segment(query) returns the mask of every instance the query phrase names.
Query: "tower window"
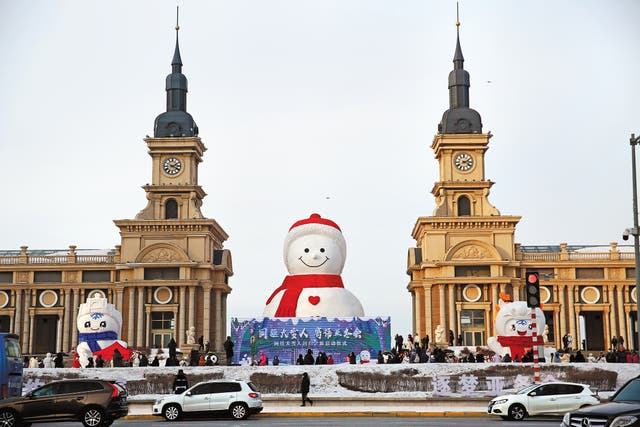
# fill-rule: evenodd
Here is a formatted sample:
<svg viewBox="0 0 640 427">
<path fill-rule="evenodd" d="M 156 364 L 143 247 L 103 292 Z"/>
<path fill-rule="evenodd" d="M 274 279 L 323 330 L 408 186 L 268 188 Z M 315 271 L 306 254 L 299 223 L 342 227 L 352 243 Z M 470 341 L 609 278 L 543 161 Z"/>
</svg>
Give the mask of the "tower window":
<svg viewBox="0 0 640 427">
<path fill-rule="evenodd" d="M 469 198 L 466 196 L 460 196 L 458 199 L 457 203 L 458 207 L 458 216 L 470 216 L 471 214 L 471 207 Z"/>
<path fill-rule="evenodd" d="M 169 199 L 166 201 L 165 208 L 165 219 L 177 219 L 178 217 L 178 205 L 175 199 Z"/>
</svg>

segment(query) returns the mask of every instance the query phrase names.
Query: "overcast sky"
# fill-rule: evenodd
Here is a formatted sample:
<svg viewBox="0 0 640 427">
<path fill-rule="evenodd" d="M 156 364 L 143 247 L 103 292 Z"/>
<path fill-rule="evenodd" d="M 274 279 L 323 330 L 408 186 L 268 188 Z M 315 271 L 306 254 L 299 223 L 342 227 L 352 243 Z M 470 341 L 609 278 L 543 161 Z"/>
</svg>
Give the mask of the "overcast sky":
<svg viewBox="0 0 640 427">
<path fill-rule="evenodd" d="M 342 280 L 362 302 L 367 316 L 390 315 L 394 332 L 411 333 L 411 303 L 406 272 L 407 249 L 415 244 L 410 234 L 418 217 L 431 215 L 436 204 L 430 191 L 439 174 L 430 145 L 443 112 L 448 108 L 447 78 L 455 49 L 455 1 L 327 0 L 181 1 L 180 44 L 185 74 L 189 81 L 188 109 L 198 124 L 207 151 L 200 167 L 199 182 L 207 193 L 202 210 L 207 217 L 216 219 L 231 237 L 224 246 L 232 252 L 235 275 L 230 279 L 229 316 L 260 317 L 267 298 L 287 274 L 281 257 L 284 238 L 292 223 L 316 211 L 340 224 L 349 249 Z M 154 117 L 165 110 L 164 78 L 170 71 L 175 35 L 175 1 L 0 1 L 0 49 L 4 58 L 0 71 L 0 150 L 3 204 L 0 227 L 0 249 L 63 249 L 73 244 L 81 248 L 114 248 L 120 237 L 112 219 L 132 219 L 147 203 L 141 186 L 151 181 L 151 164 L 143 138 L 153 134 Z M 629 135 L 640 132 L 640 1 L 461 1 L 461 45 L 471 80 L 471 106 L 481 114 L 485 131 L 494 133 L 486 159 L 486 179 L 496 182 L 488 199 L 505 215 L 522 215 L 515 240 L 523 244 L 605 244 L 620 240 L 623 229 L 633 225 Z"/>
</svg>

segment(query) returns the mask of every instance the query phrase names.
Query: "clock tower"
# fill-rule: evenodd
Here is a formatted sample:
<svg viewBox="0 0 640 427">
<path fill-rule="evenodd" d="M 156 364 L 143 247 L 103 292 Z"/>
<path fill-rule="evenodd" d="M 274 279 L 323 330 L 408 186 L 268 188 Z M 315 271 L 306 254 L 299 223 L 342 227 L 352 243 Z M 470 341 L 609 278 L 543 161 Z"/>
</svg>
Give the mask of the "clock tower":
<svg viewBox="0 0 640 427">
<path fill-rule="evenodd" d="M 144 138 L 151 160 L 151 182 L 143 187 L 146 193 L 147 205 L 131 220 L 114 220 L 120 229 L 121 243 L 116 305 L 127 312 L 128 322 L 123 325 L 123 334 L 130 345 L 149 347 L 166 347 L 172 337 L 182 349 L 194 344 L 194 336 L 202 337 L 212 351 L 223 354 L 223 343 L 226 336 L 226 299 L 231 290 L 227 280 L 233 273 L 230 252 L 222 247 L 228 235 L 214 219 L 205 218 L 200 209 L 206 194 L 198 182 L 198 168 L 207 149 L 198 135 L 198 128 L 193 118 L 187 111 L 187 79 L 183 73 L 178 38 L 179 26 L 176 25 L 176 42 L 171 72 L 166 78 L 166 112 L 161 113 L 155 120 L 153 137 Z"/>
<path fill-rule="evenodd" d="M 460 334 L 465 345 L 486 345 L 486 339 L 492 331 L 492 311 L 498 300 L 498 292 L 509 292 L 519 285 L 515 260 L 514 231 L 520 217 L 504 216 L 489 202 L 488 197 L 493 183 L 485 178 L 485 156 L 492 133 L 483 133 L 481 115 L 469 106 L 470 76 L 465 69 L 457 23 L 457 38 L 452 70 L 448 77 L 449 107 L 444 113 L 431 146 L 439 165 L 439 179 L 432 188 L 436 206 L 432 216 L 419 217 L 411 234 L 417 245 L 409 250 L 407 273 L 412 277 L 407 289 L 412 293 L 413 309 L 413 331 L 422 336 L 429 334 L 435 343 L 434 331 L 450 331 L 457 338 Z M 449 332 L 445 332 L 448 343 Z"/>
</svg>

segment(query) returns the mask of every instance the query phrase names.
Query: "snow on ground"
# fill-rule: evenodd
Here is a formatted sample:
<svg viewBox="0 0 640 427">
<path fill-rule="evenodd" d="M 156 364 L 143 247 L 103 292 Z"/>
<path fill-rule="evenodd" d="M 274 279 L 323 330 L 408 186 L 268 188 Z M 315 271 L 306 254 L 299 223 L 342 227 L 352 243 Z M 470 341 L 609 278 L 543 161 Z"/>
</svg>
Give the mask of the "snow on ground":
<svg viewBox="0 0 640 427">
<path fill-rule="evenodd" d="M 188 376 L 195 374 L 205 375 L 222 373 L 224 378 L 249 381 L 252 374 L 257 373 L 300 375 L 304 372 L 308 372 L 311 379 L 311 393 L 317 396 L 336 397 L 354 397 L 371 398 L 376 396 L 383 397 L 435 397 L 434 392 L 365 393 L 348 390 L 339 384 L 337 372 L 370 372 L 393 376 L 397 371 L 411 368 L 419 371 L 415 376 L 427 377 L 460 376 L 473 370 L 477 370 L 496 365 L 490 363 L 482 364 L 456 363 L 429 363 L 425 364 L 402 364 L 380 365 L 374 364 L 360 365 L 340 364 L 336 365 L 270 366 L 223 366 L 201 367 L 152 367 L 65 369 L 52 369 L 30 368 L 24 370 L 24 392 L 43 384 L 46 378 L 53 376 L 62 378 L 79 375 L 82 377 L 107 379 L 122 382 L 145 379 L 147 375 L 156 375 L 161 371 L 172 378 L 179 369 L 183 369 Z M 618 375 L 616 388 L 640 373 L 640 364 L 588 363 L 575 363 L 573 364 L 554 364 L 558 366 L 570 366 L 585 370 L 602 369 L 616 371 Z M 474 392 L 467 395 L 448 395 L 452 397 L 494 397 L 486 392 Z M 542 381 L 552 381 L 557 379 L 545 374 L 544 367 L 553 364 L 541 364 Z M 141 394 L 131 397 L 135 399 L 152 399 L 158 396 L 154 394 Z M 533 381 L 533 364 L 524 364 L 525 372 L 530 372 L 530 377 L 527 381 Z M 514 391 L 505 388 L 502 394 Z M 500 364 L 500 366 L 512 366 L 515 364 Z M 601 394 L 607 394 L 604 389 Z M 530 371 L 525 367 L 531 367 Z"/>
</svg>

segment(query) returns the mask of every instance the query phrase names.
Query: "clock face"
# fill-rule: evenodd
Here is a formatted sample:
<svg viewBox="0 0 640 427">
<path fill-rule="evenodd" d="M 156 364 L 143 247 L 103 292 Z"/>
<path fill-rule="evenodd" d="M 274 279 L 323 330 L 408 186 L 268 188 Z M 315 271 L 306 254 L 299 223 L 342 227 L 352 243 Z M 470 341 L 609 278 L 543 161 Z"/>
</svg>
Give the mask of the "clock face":
<svg viewBox="0 0 640 427">
<path fill-rule="evenodd" d="M 473 167 L 474 163 L 473 157 L 467 153 L 459 153 L 454 158 L 454 164 L 457 169 L 461 171 L 468 171 Z"/>
<path fill-rule="evenodd" d="M 170 157 L 166 159 L 165 159 L 162 165 L 163 169 L 164 172 L 169 175 L 174 175 L 178 174 L 181 170 L 182 169 L 182 165 L 180 160 L 174 157 Z"/>
</svg>

